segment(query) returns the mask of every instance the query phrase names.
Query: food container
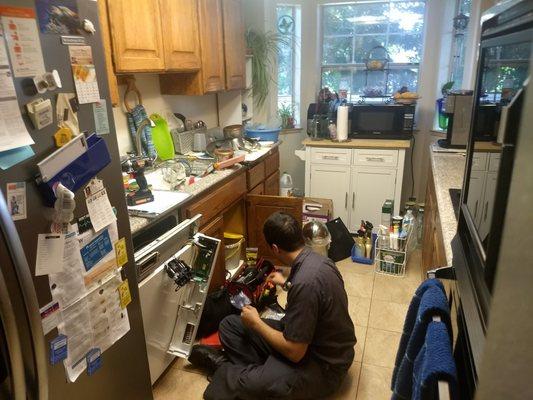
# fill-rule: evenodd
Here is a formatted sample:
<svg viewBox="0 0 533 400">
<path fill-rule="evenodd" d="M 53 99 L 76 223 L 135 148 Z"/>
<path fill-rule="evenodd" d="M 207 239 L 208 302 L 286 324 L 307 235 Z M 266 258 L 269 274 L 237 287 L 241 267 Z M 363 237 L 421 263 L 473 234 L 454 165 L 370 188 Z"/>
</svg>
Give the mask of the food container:
<svg viewBox="0 0 533 400">
<path fill-rule="evenodd" d="M 241 138 L 243 135 L 243 126 L 241 125 L 231 125 L 223 128 L 224 139 L 228 139 Z"/>
<path fill-rule="evenodd" d="M 228 232 L 224 232 L 225 252 L 226 270 L 232 270 L 236 269 L 239 265 L 244 244 L 245 240 L 243 235 Z"/>
<path fill-rule="evenodd" d="M 217 162 L 222 162 L 228 160 L 232 158 L 235 152 L 231 149 L 214 149 L 214 154 L 217 160 Z"/>
</svg>

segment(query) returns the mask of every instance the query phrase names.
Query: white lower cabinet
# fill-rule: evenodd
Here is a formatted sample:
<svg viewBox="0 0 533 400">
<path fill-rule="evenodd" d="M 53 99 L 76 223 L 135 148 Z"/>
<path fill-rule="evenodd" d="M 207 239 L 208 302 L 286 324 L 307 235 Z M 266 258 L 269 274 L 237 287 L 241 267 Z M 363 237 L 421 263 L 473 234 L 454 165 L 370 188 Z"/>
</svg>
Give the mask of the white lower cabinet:
<svg viewBox="0 0 533 400">
<path fill-rule="evenodd" d="M 351 180 L 351 195 L 349 200 L 351 211 L 348 229 L 352 232 L 356 232 L 360 225 L 361 220 L 369 220 L 377 229 L 381 220 L 381 211 L 384 201 L 388 199 L 394 199 L 396 180 L 396 169 L 389 168 L 369 167 L 352 167 Z"/>
<path fill-rule="evenodd" d="M 335 216 L 341 218 L 344 222 L 348 221 L 350 180 L 350 166 L 317 164 L 311 166 L 311 181 L 308 196 L 312 197 L 332 199 L 333 203 L 333 211 Z"/>
</svg>

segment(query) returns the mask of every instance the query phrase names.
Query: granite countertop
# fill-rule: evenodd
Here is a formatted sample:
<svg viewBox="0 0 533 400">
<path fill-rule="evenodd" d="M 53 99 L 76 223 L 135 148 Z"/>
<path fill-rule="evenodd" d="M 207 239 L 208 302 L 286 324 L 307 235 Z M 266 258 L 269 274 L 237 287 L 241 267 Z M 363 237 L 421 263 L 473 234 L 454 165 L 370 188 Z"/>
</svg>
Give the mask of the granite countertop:
<svg viewBox="0 0 533 400">
<path fill-rule="evenodd" d="M 190 201 L 191 197 L 198 196 L 206 190 L 210 188 L 214 185 L 239 171 L 243 166 L 238 164 L 233 167 L 213 172 L 192 185 L 181 187 L 180 192 L 188 193 L 192 196 L 185 200 Z M 134 234 L 152 222 L 155 218 L 146 218 L 130 215 L 129 217 L 131 233 Z M 174 209 L 179 207 L 181 203 L 174 208 Z"/>
<path fill-rule="evenodd" d="M 446 257 L 448 265 L 451 265 L 453 256 L 451 246 L 451 242 L 457 231 L 457 220 L 454 211 L 449 189 L 462 189 L 463 178 L 466 158 L 464 153 L 448 153 L 436 152 L 430 149 L 431 164 L 434 180 L 439 216 Z"/>
<path fill-rule="evenodd" d="M 302 143 L 303 145 L 313 147 L 347 148 L 377 148 L 400 149 L 407 149 L 411 147 L 411 140 L 368 139 L 352 139 L 346 142 L 335 142 L 331 140 L 314 140 L 307 138 Z"/>
</svg>

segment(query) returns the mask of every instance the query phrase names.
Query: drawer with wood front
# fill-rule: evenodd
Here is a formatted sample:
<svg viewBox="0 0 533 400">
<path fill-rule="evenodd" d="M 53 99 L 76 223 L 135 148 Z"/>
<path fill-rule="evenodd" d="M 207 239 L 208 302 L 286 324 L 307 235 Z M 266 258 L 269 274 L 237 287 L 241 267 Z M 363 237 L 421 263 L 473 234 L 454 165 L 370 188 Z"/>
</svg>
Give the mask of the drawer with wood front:
<svg viewBox="0 0 533 400">
<path fill-rule="evenodd" d="M 271 154 L 266 157 L 264 162 L 265 164 L 265 177 L 269 177 L 278 170 L 279 170 L 280 162 L 280 156 L 278 148 L 274 148 L 276 149 L 271 150 Z"/>
<path fill-rule="evenodd" d="M 240 198 L 247 192 L 246 181 L 246 175 L 242 173 L 237 176 L 216 189 L 185 207 L 185 217 L 190 218 L 198 214 L 202 214 L 201 226 L 203 226 L 221 213 L 229 206 Z"/>
<path fill-rule="evenodd" d="M 368 166 L 391 167 L 396 167 L 398 162 L 398 150 L 372 149 L 355 149 L 354 152 L 354 157 L 353 164 L 360 166 Z"/>
<path fill-rule="evenodd" d="M 254 188 L 265 179 L 266 175 L 265 170 L 265 161 L 263 161 L 248 169 L 246 173 L 247 179 L 247 186 L 248 190 L 252 190 Z"/>
<path fill-rule="evenodd" d="M 350 165 L 351 157 L 351 149 L 322 148 L 311 148 L 311 163 L 322 164 Z"/>
</svg>

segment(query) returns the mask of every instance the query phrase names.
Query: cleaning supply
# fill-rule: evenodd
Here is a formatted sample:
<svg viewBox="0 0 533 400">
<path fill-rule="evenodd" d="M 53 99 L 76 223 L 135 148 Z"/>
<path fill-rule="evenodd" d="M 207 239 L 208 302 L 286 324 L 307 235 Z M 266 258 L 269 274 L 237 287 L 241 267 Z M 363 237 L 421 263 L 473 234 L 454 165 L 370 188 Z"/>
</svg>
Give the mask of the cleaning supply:
<svg viewBox="0 0 533 400">
<path fill-rule="evenodd" d="M 170 132 L 167 122 L 161 115 L 155 113 L 150 116 L 150 118 L 154 123 L 155 125 L 152 129 L 152 140 L 158 156 L 158 158 L 164 161 L 169 160 L 174 158 L 175 152 L 173 141 Z"/>
<path fill-rule="evenodd" d="M 293 188 L 293 183 L 291 175 L 290 175 L 286 172 L 284 172 L 280 178 L 280 196 L 283 196 L 288 197 L 292 196 Z"/>
</svg>

